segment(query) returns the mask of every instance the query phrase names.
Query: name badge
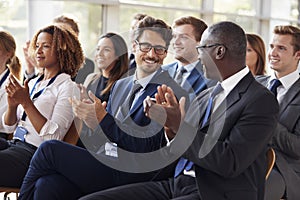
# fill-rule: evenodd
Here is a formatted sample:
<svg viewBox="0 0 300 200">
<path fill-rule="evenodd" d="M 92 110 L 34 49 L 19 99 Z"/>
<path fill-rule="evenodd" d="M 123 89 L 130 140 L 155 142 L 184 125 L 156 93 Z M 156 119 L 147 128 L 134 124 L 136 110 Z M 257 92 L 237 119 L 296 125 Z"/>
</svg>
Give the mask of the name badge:
<svg viewBox="0 0 300 200">
<path fill-rule="evenodd" d="M 105 155 L 115 157 L 117 158 L 118 156 L 117 148 L 117 144 L 116 143 L 106 142 L 105 145 Z"/>
<path fill-rule="evenodd" d="M 18 126 L 16 129 L 15 133 L 14 134 L 14 139 L 18 139 L 22 141 L 23 141 L 25 140 L 24 136 L 28 133 L 27 129 L 22 126 Z"/>
</svg>

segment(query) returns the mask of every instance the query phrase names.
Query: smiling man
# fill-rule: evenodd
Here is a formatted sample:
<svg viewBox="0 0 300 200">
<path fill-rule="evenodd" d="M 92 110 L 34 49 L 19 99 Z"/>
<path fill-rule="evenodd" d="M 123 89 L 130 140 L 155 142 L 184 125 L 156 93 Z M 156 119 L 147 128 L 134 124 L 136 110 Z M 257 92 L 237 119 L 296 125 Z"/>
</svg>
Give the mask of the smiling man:
<svg viewBox="0 0 300 200">
<path fill-rule="evenodd" d="M 19 199 L 77 199 L 83 195 L 115 186 L 131 183 L 154 180 L 158 178 L 165 178 L 172 173 L 159 173 L 159 167 L 163 160 L 153 159 L 142 153 L 157 152 L 166 142 L 163 127 L 146 116 L 144 112 L 143 101 L 147 96 L 154 97 L 158 86 L 165 84 L 170 85 L 177 95 L 178 99 L 183 96 L 188 97 L 187 93 L 170 77 L 168 72 L 161 70 L 161 66 L 166 56 L 172 35 L 171 29 L 164 21 L 150 17 L 146 17 L 140 22 L 134 35 L 135 39 L 134 49 L 137 68 L 134 75 L 118 80 L 112 88 L 107 107 L 98 99 L 90 93 L 92 103 L 72 99 L 73 112 L 93 130 L 93 134 L 98 135 L 99 148 L 92 153 L 90 148 L 83 149 L 61 142 L 53 141 L 43 144 L 39 149 L 32 160 L 29 170 L 21 188 Z M 87 115 L 75 111 L 81 109 L 88 110 Z M 141 155 L 146 157 L 146 163 L 139 160 Z M 136 90 L 134 85 L 139 85 Z"/>
<path fill-rule="evenodd" d="M 192 16 L 186 16 L 178 18 L 174 21 L 173 26 L 173 40 L 171 41 L 174 52 L 174 57 L 177 61 L 173 63 L 165 65 L 161 68 L 168 71 L 171 77 L 188 92 L 191 100 L 197 96 L 200 92 L 208 87 L 215 85 L 216 82 L 212 80 L 206 79 L 203 74 L 203 66 L 198 58 L 198 54 L 196 48 L 200 41 L 202 36 L 202 34 L 207 27 L 206 23 L 200 19 Z"/>
<path fill-rule="evenodd" d="M 285 199 L 294 200 L 299 199 L 300 193 L 299 189 L 300 179 L 300 142 L 299 138 L 300 134 L 300 88 L 300 77 L 297 69 L 300 57 L 300 29 L 296 27 L 288 25 L 284 26 L 278 26 L 274 27 L 272 39 L 270 43 L 268 55 L 269 65 L 273 71 L 271 76 L 263 76 L 257 77 L 257 80 L 273 91 L 279 103 L 280 109 L 279 117 L 274 136 L 270 142 L 276 153 L 276 160 L 275 165 L 266 183 L 266 191 L 265 200 L 281 199 L 283 196 Z"/>
</svg>

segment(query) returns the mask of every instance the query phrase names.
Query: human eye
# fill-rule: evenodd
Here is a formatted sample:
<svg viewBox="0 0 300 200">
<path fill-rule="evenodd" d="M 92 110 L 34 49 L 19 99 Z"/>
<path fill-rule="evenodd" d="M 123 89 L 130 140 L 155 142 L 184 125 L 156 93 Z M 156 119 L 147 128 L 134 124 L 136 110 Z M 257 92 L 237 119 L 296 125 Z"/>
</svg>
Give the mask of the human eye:
<svg viewBox="0 0 300 200">
<path fill-rule="evenodd" d="M 152 45 L 148 43 L 140 43 L 140 46 L 142 50 L 147 50 L 147 51 L 151 49 L 152 47 Z"/>
<path fill-rule="evenodd" d="M 164 53 L 166 50 L 166 48 L 162 46 L 156 46 L 154 47 L 156 51 L 156 52 L 160 53 Z"/>
</svg>

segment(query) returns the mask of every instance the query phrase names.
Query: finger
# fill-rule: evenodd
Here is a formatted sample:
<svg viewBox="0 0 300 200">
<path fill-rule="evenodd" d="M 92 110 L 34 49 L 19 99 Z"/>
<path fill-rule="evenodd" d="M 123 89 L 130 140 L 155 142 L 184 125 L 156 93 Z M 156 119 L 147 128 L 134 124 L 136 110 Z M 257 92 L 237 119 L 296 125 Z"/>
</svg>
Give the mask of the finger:
<svg viewBox="0 0 300 200">
<path fill-rule="evenodd" d="M 100 103 L 101 105 L 101 100 L 95 96 L 92 92 L 93 91 L 88 91 L 88 93 L 89 97 L 94 101 L 92 102 L 99 104 Z"/>
<path fill-rule="evenodd" d="M 175 94 L 170 93 L 166 93 L 165 96 L 167 104 L 171 106 L 177 106 L 178 104 L 178 102 L 175 96 L 173 95 Z"/>
<path fill-rule="evenodd" d="M 181 114 L 181 118 L 182 120 L 185 116 L 185 108 L 186 98 L 185 97 L 181 97 L 179 102 L 179 106 Z"/>
<path fill-rule="evenodd" d="M 165 104 L 166 102 L 165 95 L 167 86 L 163 84 L 164 85 L 159 86 L 157 89 L 158 93 L 157 91 L 158 96 L 157 96 L 156 100 L 158 104 Z"/>
<path fill-rule="evenodd" d="M 14 76 L 15 75 L 10 74 L 9 81 L 10 79 L 11 84 L 15 86 L 16 87 L 20 87 L 20 85 Z"/>
<path fill-rule="evenodd" d="M 29 91 L 29 87 L 28 84 L 29 80 L 27 78 L 24 83 L 24 87 L 27 88 L 25 89 Z"/>
</svg>

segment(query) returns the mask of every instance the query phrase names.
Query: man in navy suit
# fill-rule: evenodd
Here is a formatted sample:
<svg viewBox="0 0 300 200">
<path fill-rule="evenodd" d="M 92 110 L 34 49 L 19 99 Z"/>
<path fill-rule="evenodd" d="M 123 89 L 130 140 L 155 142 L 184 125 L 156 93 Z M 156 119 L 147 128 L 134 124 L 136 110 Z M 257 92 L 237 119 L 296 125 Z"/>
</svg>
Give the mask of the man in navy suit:
<svg viewBox="0 0 300 200">
<path fill-rule="evenodd" d="M 257 80 L 264 85 L 272 90 L 277 96 L 280 108 L 279 117 L 275 133 L 270 143 L 275 151 L 276 157 L 275 165 L 271 172 L 266 184 L 266 193 L 265 200 L 282 199 L 295 200 L 299 199 L 300 195 L 299 184 L 300 186 L 300 105 L 300 77 L 297 69 L 300 57 L 300 29 L 296 27 L 288 25 L 279 25 L 274 28 L 273 33 L 273 37 L 271 41 L 268 54 L 269 66 L 273 71 L 271 76 L 261 76 L 257 77 Z M 278 87 L 274 91 L 272 87 L 277 80 L 280 80 Z"/>
<path fill-rule="evenodd" d="M 99 146 L 85 149 L 80 148 L 57 141 L 52 141 L 43 143 L 33 158 L 27 174 L 22 185 L 19 199 L 78 199 L 80 196 L 114 186 L 169 177 L 167 172 L 159 170 L 171 163 L 163 163 L 163 159 L 155 160 L 150 156 L 157 154 L 154 158 L 163 155 L 163 151 L 159 151 L 162 145 L 166 143 L 163 127 L 154 121 L 146 117 L 144 112 L 143 101 L 147 96 L 154 97 L 158 86 L 162 84 L 169 84 L 176 92 L 178 99 L 184 95 L 188 99 L 188 94 L 164 71 L 160 68 L 164 59 L 167 55 L 167 51 L 172 35 L 171 29 L 164 21 L 150 17 L 146 17 L 140 23 L 135 32 L 135 46 L 137 69 L 135 75 L 117 81 L 112 89 L 108 104 L 102 102 L 89 92 L 91 100 L 80 101 L 72 98 L 73 112 L 81 119 L 99 136 Z M 140 84 L 137 90 L 133 89 L 135 84 Z"/>
<path fill-rule="evenodd" d="M 127 199 L 136 200 L 144 199 L 151 200 L 157 199 L 164 200 L 174 199 L 187 200 L 195 199 L 210 200 L 264 200 L 265 177 L 267 169 L 266 155 L 268 143 L 274 132 L 277 123 L 278 105 L 276 98 L 269 90 L 256 81 L 245 64 L 246 50 L 246 38 L 243 29 L 235 23 L 225 21 L 210 26 L 203 34 L 200 44 L 197 48 L 199 52 L 199 56 L 204 66 L 205 77 L 220 81 L 216 86 L 203 91 L 194 100 L 185 115 L 183 107 L 184 99 L 178 103 L 171 88 L 167 88 L 166 93 L 157 96 L 155 105 L 148 97 L 145 101 L 147 115 L 168 127 L 170 143 L 170 156 L 177 155 L 187 159 L 192 162 L 189 169 L 182 170 L 178 176 L 163 181 L 138 183 L 112 188 L 80 199 L 85 200 L 123 200 Z M 162 119 L 161 115 L 166 115 L 165 123 Z M 194 190 L 193 185 L 197 185 L 198 189 Z M 162 86 L 158 91 L 166 86 Z M 155 112 L 160 110 L 164 112 Z"/>
<path fill-rule="evenodd" d="M 185 16 L 179 18 L 174 21 L 173 26 L 173 37 L 172 41 L 171 41 L 174 53 L 174 57 L 177 61 L 170 64 L 163 65 L 162 69 L 168 71 L 171 77 L 173 77 L 190 95 L 190 100 L 193 100 L 200 92 L 208 87 L 215 85 L 216 81 L 205 78 L 203 71 L 203 67 L 201 63 L 198 58 L 198 54 L 196 48 L 197 44 L 200 42 L 201 38 L 203 32 L 207 27 L 206 23 L 200 19 L 192 16 Z M 177 76 L 182 74 L 182 79 L 178 80 Z"/>
</svg>

